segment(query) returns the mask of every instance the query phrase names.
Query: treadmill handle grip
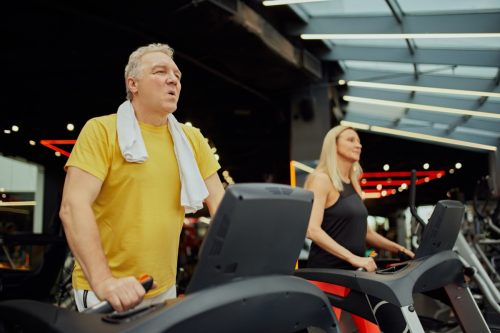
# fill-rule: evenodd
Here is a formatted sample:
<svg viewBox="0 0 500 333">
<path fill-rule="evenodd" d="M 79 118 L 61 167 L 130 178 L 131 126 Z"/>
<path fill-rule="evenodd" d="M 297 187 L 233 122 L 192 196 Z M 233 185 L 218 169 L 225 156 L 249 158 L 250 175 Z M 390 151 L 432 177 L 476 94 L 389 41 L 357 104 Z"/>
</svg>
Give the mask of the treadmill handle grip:
<svg viewBox="0 0 500 333">
<path fill-rule="evenodd" d="M 82 313 L 88 314 L 101 313 L 109 313 L 113 311 L 114 310 L 110 303 L 107 301 L 103 301 L 99 303 L 82 311 Z M 142 274 L 138 279 L 141 283 L 146 292 L 147 292 L 152 288 L 153 284 L 153 278 L 150 276 L 146 274 Z"/>
</svg>

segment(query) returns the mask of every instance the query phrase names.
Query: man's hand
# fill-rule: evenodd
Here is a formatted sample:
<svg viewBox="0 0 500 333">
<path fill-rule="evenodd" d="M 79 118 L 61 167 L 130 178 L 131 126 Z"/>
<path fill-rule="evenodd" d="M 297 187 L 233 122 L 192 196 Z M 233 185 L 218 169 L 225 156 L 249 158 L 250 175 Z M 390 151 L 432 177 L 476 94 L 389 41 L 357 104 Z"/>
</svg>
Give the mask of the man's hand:
<svg viewBox="0 0 500 333">
<path fill-rule="evenodd" d="M 146 292 L 140 282 L 134 277 L 117 278 L 111 277 L 99 282 L 94 289 L 94 291 L 99 299 L 108 301 L 116 311 L 121 312 L 135 307 L 142 301 Z"/>
</svg>

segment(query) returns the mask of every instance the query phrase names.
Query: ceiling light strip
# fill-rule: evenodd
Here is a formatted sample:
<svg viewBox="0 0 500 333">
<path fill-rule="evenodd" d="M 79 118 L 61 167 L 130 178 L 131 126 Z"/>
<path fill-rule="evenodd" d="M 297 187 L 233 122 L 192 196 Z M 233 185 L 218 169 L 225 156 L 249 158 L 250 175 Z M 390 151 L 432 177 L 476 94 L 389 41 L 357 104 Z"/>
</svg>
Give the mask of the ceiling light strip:
<svg viewBox="0 0 500 333">
<path fill-rule="evenodd" d="M 377 178 L 398 177 L 411 177 L 411 171 L 382 171 L 380 172 L 363 172 L 362 178 Z M 441 170 L 424 171 L 417 171 L 416 174 L 417 177 L 441 177 L 445 175 L 447 171 Z"/>
<path fill-rule="evenodd" d="M 361 177 L 372 178 L 376 178 L 397 177 L 410 177 L 412 172 L 408 171 L 385 171 L 383 172 L 364 172 Z M 443 176 L 446 172 L 443 170 L 434 170 L 430 171 L 417 171 L 416 174 L 417 177 L 428 176 L 432 176 L 430 177 L 437 176 L 435 177 Z"/>
<path fill-rule="evenodd" d="M 487 118 L 500 119 L 500 114 L 488 112 L 477 111 L 462 109 L 444 107 L 422 104 L 411 103 L 377 99 L 360 97 L 354 96 L 346 95 L 342 97 L 346 101 L 351 102 L 355 102 L 373 105 L 378 105 L 394 107 L 415 109 L 419 110 L 435 112 L 474 116 Z"/>
<path fill-rule="evenodd" d="M 12 201 L 8 202 L 0 201 L 0 206 L 34 206 L 36 205 L 36 201 Z"/>
<path fill-rule="evenodd" d="M 453 89 L 432 87 L 419 86 L 407 85 L 391 84 L 374 82 L 358 81 L 347 81 L 347 86 L 357 87 L 381 89 L 391 90 L 410 91 L 425 92 L 436 93 L 453 94 L 458 95 L 477 96 L 496 97 L 500 97 L 500 93 L 468 90 Z"/>
<path fill-rule="evenodd" d="M 497 151 L 497 147 L 489 145 L 482 144 L 459 140 L 446 138 L 424 134 L 394 129 L 377 126 L 371 126 L 367 124 L 359 123 L 355 123 L 361 126 L 369 126 L 369 131 L 371 131 L 386 134 L 424 140 L 429 141 L 443 143 L 465 147 L 491 151 Z M 344 125 L 344 123 L 354 124 L 353 122 L 349 122 L 341 121 L 341 124 Z"/>
<path fill-rule="evenodd" d="M 395 39 L 444 39 L 467 38 L 500 38 L 500 33 L 413 33 L 391 34 L 372 34 L 368 33 L 364 34 L 327 34 L 301 34 L 300 37 L 305 40 L 322 40 L 326 39 L 349 40 L 372 40 Z"/>
</svg>

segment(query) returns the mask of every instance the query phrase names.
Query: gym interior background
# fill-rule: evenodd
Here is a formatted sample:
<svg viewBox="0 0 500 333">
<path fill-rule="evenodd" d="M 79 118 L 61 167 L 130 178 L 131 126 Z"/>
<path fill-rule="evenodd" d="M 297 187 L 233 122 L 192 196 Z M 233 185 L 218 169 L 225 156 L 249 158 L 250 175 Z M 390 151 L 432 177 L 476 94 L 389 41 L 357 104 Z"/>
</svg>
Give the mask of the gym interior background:
<svg viewBox="0 0 500 333">
<path fill-rule="evenodd" d="M 15 232 L 53 233 L 64 176 L 63 166 L 80 129 L 89 118 L 114 112 L 125 97 L 123 70 L 130 52 L 139 46 L 154 42 L 169 43 L 175 50 L 174 59 L 183 73 L 182 91 L 176 117 L 201 129 L 220 158 L 222 179 L 227 183 L 270 182 L 290 184 L 293 172 L 298 186 L 319 154 L 323 136 L 331 127 L 342 122 L 358 129 L 363 145 L 361 163 L 367 176 L 363 187 L 367 194 L 366 204 L 371 215 L 388 218 L 390 228 L 396 228 L 395 221 L 408 206 L 408 172 L 413 169 L 424 172 L 417 190 L 417 205 L 433 205 L 440 199 L 453 198 L 471 204 L 475 195 L 496 202 L 499 194 L 500 100 L 500 0 L 455 1 L 405 0 L 337 0 L 285 5 L 253 0 L 170 0 L 161 2 L 144 1 L 124 4 L 112 1 L 26 1 L 12 3 L 0 22 L 3 46 L 0 56 L 5 80 L 1 90 L 0 135 L 0 234 Z M 0 259 L 8 269 L 9 259 L 2 252 Z M 197 233 L 190 246 L 199 246 Z M 202 211 L 193 221 L 207 213 Z"/>
</svg>

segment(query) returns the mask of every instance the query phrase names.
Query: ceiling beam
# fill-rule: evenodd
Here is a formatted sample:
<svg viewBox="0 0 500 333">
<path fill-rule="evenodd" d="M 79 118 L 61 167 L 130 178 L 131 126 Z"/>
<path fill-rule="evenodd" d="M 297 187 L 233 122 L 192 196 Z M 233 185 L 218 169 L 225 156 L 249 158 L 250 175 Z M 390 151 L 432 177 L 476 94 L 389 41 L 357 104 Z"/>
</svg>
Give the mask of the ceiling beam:
<svg viewBox="0 0 500 333">
<path fill-rule="evenodd" d="M 321 59 L 327 61 L 349 60 L 368 61 L 396 62 L 426 64 L 445 64 L 477 66 L 500 67 L 500 50 L 477 50 L 455 49 L 431 49 L 413 48 L 412 53 L 408 48 L 386 47 L 376 47 L 335 45 L 332 49 L 320 55 Z"/>
<path fill-rule="evenodd" d="M 297 68 L 301 69 L 317 78 L 322 78 L 322 65 L 320 60 L 310 53 L 293 45 L 290 41 L 277 30 L 263 17 L 240 0 L 209 0 L 209 2 L 223 9 L 231 15 L 231 19 L 236 22 L 249 32 L 261 40 L 267 47 L 278 55 L 284 60 Z"/>
<path fill-rule="evenodd" d="M 385 0 L 386 3 L 391 11 L 391 12 L 393 16 L 399 24 L 402 24 L 403 22 L 403 17 L 404 15 L 397 1 L 393 0 Z"/>
<path fill-rule="evenodd" d="M 307 24 L 290 24 L 287 29 L 287 34 L 298 36 L 302 34 L 324 34 L 328 33 L 343 34 L 367 33 L 374 34 L 428 33 L 496 33 L 500 32 L 500 12 L 486 12 L 484 13 L 450 14 L 434 15 L 405 15 L 402 26 L 396 21 L 392 15 L 367 17 L 365 16 L 354 17 L 338 16 L 328 16 L 314 17 L 310 18 Z"/>
</svg>

